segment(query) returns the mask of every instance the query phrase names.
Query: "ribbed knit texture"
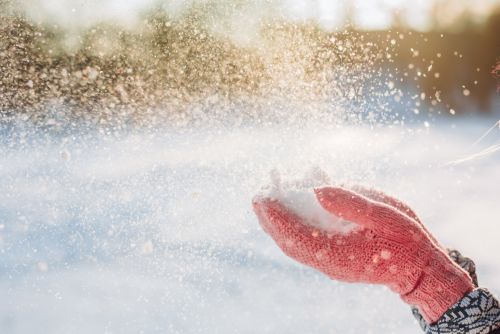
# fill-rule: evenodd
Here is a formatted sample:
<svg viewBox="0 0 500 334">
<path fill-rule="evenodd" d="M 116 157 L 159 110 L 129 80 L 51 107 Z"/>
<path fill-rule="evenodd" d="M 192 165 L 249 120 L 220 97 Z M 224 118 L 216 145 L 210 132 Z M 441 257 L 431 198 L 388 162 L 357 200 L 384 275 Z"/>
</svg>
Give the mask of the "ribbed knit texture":
<svg viewBox="0 0 500 334">
<path fill-rule="evenodd" d="M 464 296 L 444 313 L 437 322 L 430 324 L 425 321 L 420 313 L 416 308 L 412 308 L 412 312 L 425 334 L 500 334 L 500 303 L 487 289 L 477 288 Z M 470 258 L 463 256 L 458 250 L 448 250 L 449 257 L 468 273 L 472 279 L 474 286 L 478 288 L 478 281 L 474 262 Z"/>
<path fill-rule="evenodd" d="M 333 279 L 349 282 L 360 282 L 386 285 L 401 296 L 405 302 L 417 306 L 427 321 L 431 323 L 440 318 L 446 310 L 474 288 L 472 282 L 468 274 L 451 260 L 444 250 L 423 226 L 410 209 L 399 201 L 382 193 L 361 188 L 354 191 L 341 188 L 328 187 L 316 190 L 318 201 L 328 212 L 360 225 L 356 229 L 348 234 L 330 234 L 314 228 L 295 214 L 286 209 L 282 204 L 272 198 L 255 198 L 253 203 L 255 211 L 263 228 L 287 255 L 326 274 Z"/>
</svg>

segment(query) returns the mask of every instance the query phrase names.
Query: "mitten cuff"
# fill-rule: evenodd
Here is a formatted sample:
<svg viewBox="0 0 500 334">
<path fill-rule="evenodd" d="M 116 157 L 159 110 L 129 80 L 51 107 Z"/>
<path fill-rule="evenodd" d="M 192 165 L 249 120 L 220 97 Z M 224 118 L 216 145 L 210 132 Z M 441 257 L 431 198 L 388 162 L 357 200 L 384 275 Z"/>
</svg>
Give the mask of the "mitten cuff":
<svg viewBox="0 0 500 334">
<path fill-rule="evenodd" d="M 411 305 L 416 305 L 423 316 L 428 323 L 433 323 L 439 320 L 446 311 L 474 289 L 473 283 L 468 273 L 454 263 L 443 252 L 443 257 L 430 262 L 424 269 L 421 276 L 413 290 L 408 293 L 401 296 L 404 301 Z"/>
</svg>

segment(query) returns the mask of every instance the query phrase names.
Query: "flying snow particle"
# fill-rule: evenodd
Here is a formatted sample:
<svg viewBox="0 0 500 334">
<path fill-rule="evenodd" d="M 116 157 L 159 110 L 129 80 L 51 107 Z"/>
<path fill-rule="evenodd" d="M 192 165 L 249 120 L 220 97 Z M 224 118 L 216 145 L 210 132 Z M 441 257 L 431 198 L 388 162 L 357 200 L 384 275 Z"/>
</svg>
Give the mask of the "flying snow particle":
<svg viewBox="0 0 500 334">
<path fill-rule="evenodd" d="M 390 259 L 392 255 L 390 251 L 386 250 L 382 250 L 380 256 L 381 258 L 385 260 L 389 260 Z"/>
<path fill-rule="evenodd" d="M 441 93 L 440 91 L 436 91 L 435 94 L 436 100 L 439 102 L 441 102 L 441 98 L 440 97 Z"/>
<path fill-rule="evenodd" d="M 328 250 L 323 249 L 315 253 L 315 256 L 317 260 L 321 261 L 327 258 L 328 254 Z"/>
<path fill-rule="evenodd" d="M 149 240 L 142 245 L 141 253 L 145 255 L 151 254 L 152 253 L 154 249 L 153 244 L 151 240 Z"/>
<path fill-rule="evenodd" d="M 48 264 L 45 262 L 38 262 L 37 267 L 39 271 L 43 272 L 47 272 L 48 270 Z"/>
<path fill-rule="evenodd" d="M 68 150 L 64 150 L 60 152 L 61 158 L 66 161 L 69 161 L 71 158 L 71 154 Z"/>
</svg>

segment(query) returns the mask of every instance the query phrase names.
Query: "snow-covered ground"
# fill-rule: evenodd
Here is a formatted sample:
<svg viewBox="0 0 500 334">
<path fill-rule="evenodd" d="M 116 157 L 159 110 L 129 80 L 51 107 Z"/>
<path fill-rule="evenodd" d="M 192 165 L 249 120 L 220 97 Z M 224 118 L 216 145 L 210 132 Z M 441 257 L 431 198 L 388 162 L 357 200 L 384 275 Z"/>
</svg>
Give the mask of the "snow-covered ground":
<svg viewBox="0 0 500 334">
<path fill-rule="evenodd" d="M 455 247 L 476 260 L 481 284 L 498 294 L 500 290 L 499 222 L 500 184 L 500 154 L 454 166 L 444 166 L 448 162 L 478 151 L 500 138 L 498 130 L 475 147 L 469 146 L 494 123 L 495 119 L 464 118 L 410 127 L 329 126 L 324 124 L 201 128 L 186 130 L 163 129 L 115 137 L 83 134 L 47 135 L 42 131 L 28 132 L 20 139 L 21 128 L 3 136 L 0 145 L 0 333 L 385 333 L 421 333 L 406 305 L 384 287 L 346 284 L 333 281 L 285 257 L 260 228 L 251 210 L 250 201 L 261 185 L 269 183 L 269 171 L 274 168 L 293 176 L 300 175 L 312 166 L 319 166 L 337 181 L 357 182 L 378 187 L 407 201 L 444 244 Z"/>
</svg>

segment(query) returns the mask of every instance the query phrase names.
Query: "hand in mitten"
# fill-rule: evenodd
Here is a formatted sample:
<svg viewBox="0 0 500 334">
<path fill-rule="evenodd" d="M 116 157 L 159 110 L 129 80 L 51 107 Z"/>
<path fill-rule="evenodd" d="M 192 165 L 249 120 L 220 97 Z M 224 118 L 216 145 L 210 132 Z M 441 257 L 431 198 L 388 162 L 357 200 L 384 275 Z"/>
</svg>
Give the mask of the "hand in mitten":
<svg viewBox="0 0 500 334">
<path fill-rule="evenodd" d="M 289 210 L 275 198 L 258 197 L 253 200 L 254 209 L 265 232 L 271 236 L 284 253 L 298 261 L 314 268 L 337 280 L 349 282 L 360 282 L 386 285 L 401 296 L 403 300 L 409 304 L 417 306 L 427 321 L 432 324 L 451 306 L 474 288 L 472 281 L 468 274 L 451 260 L 445 251 L 425 228 L 411 210 L 399 201 L 380 192 L 363 188 L 356 188 L 352 190 L 336 187 L 326 187 L 315 190 L 317 198 L 322 207 L 334 215 L 358 225 L 348 233 L 330 233 L 316 228 Z"/>
</svg>

